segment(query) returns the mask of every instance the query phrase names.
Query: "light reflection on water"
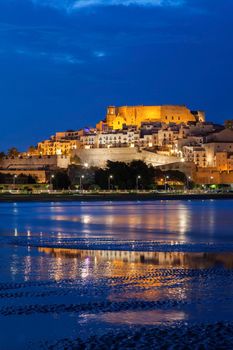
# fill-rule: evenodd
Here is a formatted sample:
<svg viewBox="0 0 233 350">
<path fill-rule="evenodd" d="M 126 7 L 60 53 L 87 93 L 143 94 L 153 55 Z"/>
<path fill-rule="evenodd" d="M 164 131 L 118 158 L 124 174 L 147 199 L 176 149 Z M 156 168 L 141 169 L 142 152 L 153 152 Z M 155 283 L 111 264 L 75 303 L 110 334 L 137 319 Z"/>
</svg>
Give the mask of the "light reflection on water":
<svg viewBox="0 0 233 350">
<path fill-rule="evenodd" d="M 185 320 L 187 316 L 184 312 L 180 311 L 165 310 L 161 311 L 160 309 L 155 311 L 137 311 L 117 312 L 105 313 L 101 315 L 95 316 L 97 315 L 85 315 L 85 322 L 92 321 L 96 321 L 108 323 L 113 324 L 118 324 L 139 325 L 143 326 L 148 325 L 157 325 L 163 323 Z"/>
<path fill-rule="evenodd" d="M 32 304 L 43 309 L 54 305 L 54 311 L 48 314 L 33 312 L 32 317 L 36 320 L 42 336 L 53 340 L 57 337 L 64 337 L 77 336 L 77 331 L 85 337 L 97 333 L 101 334 L 108 330 L 113 330 L 118 327 L 146 326 L 186 321 L 203 321 L 232 320 L 233 299 L 231 296 L 233 289 L 233 253 L 193 253 L 171 252 L 144 252 L 64 249 L 50 248 L 2 247 L 0 261 L 1 284 L 6 290 L 0 301 L 0 308 L 13 305 L 13 311 L 19 307 L 28 310 Z M 9 323 L 4 322 L 10 318 L 14 320 L 14 326 L 15 341 L 21 337 L 22 324 L 30 328 L 31 316 L 22 312 L 22 315 L 5 317 L 0 314 L 0 325 L 4 330 Z M 83 305 L 91 307 L 89 311 L 85 310 L 79 313 L 73 312 L 63 313 L 56 309 L 56 305 Z M 96 310 L 96 305 L 111 305 L 110 310 L 104 306 Z M 36 337 L 34 333 L 29 332 L 24 338 Z M 152 303 L 156 304 L 148 308 L 146 303 Z M 4 287 L 3 281 L 12 282 Z M 5 331 L 3 331 L 0 340 L 4 337 Z M 14 344 L 9 349 L 18 347 Z"/>
<path fill-rule="evenodd" d="M 61 249 L 63 248 L 38 248 L 39 256 L 33 248 L 28 247 L 22 257 L 15 252 L 10 256 L 10 264 L 6 261 L 0 268 L 0 273 L 5 275 L 5 264 L 9 266 L 9 271 L 12 279 L 36 280 L 52 280 L 61 281 L 65 279 L 79 279 L 84 282 L 86 279 L 97 280 L 103 278 L 110 278 L 112 279 L 127 276 L 134 279 L 137 274 L 143 275 L 143 283 L 149 286 L 158 286 L 158 279 L 151 279 L 151 272 L 156 270 L 181 269 L 205 269 L 218 268 L 233 269 L 233 253 L 194 253 L 172 252 L 146 252 L 95 250 Z M 149 298 L 153 298 L 151 291 L 143 297 Z M 173 283 L 167 275 L 166 278 L 166 284 Z M 140 280 L 135 279 L 134 283 L 140 284 Z M 159 280 L 163 279 L 160 276 Z M 3 255 L 2 259 L 5 259 Z"/>
<path fill-rule="evenodd" d="M 78 279 L 82 283 L 100 283 L 105 286 L 103 294 L 106 300 L 115 303 L 126 302 L 126 303 L 163 301 L 168 302 L 168 307 L 164 310 L 136 310 L 106 312 L 96 315 L 91 313 L 83 315 L 80 322 L 89 323 L 147 325 L 152 325 L 198 318 L 209 319 L 216 318 L 215 307 L 221 308 L 221 312 L 228 319 L 232 317 L 230 311 L 233 306 L 233 300 L 229 300 L 229 290 L 233 290 L 233 282 L 229 275 L 215 275 L 210 271 L 231 271 L 233 267 L 233 253 L 215 253 L 147 252 L 88 250 L 45 248 L 38 248 L 39 252 L 44 256 L 50 258 L 55 268 L 54 273 L 50 270 L 51 275 L 57 282 L 69 278 Z M 195 307 L 191 311 L 185 307 L 180 309 L 174 309 L 169 302 L 173 300 L 180 302 L 194 302 Z M 202 275 L 198 276 L 195 271 L 203 271 Z"/>
<path fill-rule="evenodd" d="M 137 252 L 129 251 L 87 250 L 52 248 L 39 248 L 38 251 L 43 254 L 35 257 L 34 249 L 29 248 L 23 257 L 15 253 L 10 256 L 10 273 L 13 279 L 17 277 L 26 280 L 35 279 L 53 279 L 57 280 L 82 278 L 80 279 L 84 280 L 88 277 L 95 279 L 102 277 L 116 277 L 135 274 L 142 271 L 145 276 L 144 281 L 146 281 L 146 274 L 155 269 L 174 269 L 178 268 L 187 269 L 207 269 L 215 267 L 220 267 L 228 269 L 233 269 L 233 253 L 194 253 L 172 252 Z M 0 272 L 5 273 L 5 270 L 1 271 L 6 263 L 5 261 L 0 268 Z"/>
<path fill-rule="evenodd" d="M 114 265 L 120 266 L 126 264 L 132 264 L 132 266 L 139 265 L 151 265 L 155 268 L 184 268 L 199 269 L 208 268 L 216 266 L 220 267 L 220 266 L 231 269 L 233 268 L 233 253 L 200 253 L 168 252 L 144 252 L 104 250 L 82 250 L 76 249 L 54 248 L 47 248 L 41 247 L 37 249 L 43 253 L 50 254 L 54 257 L 60 259 L 59 258 L 77 260 L 83 261 L 82 260 L 90 262 L 90 259 L 96 263 L 107 261 Z"/>
<path fill-rule="evenodd" d="M 50 339 L 75 336 L 82 333 L 86 337 L 97 332 L 103 333 L 106 329 L 115 331 L 115 326 L 123 328 L 140 325 L 144 326 L 177 321 L 202 321 L 233 320 L 232 312 L 233 308 L 233 253 L 218 253 L 219 242 L 230 246 L 233 241 L 233 201 L 222 201 L 171 201 L 140 203 L 56 203 L 50 204 L 42 203 L 0 204 L 0 246 L 1 250 L 0 259 L 1 290 L 0 307 L 0 325 L 2 332 L 0 339 L 5 337 L 14 320 L 14 337 L 11 345 L 6 349 L 19 348 L 16 344 L 16 339 L 22 339 L 23 329 L 28 329 L 37 322 L 33 332 L 25 332 L 24 341 L 38 337 L 39 328 L 39 338 Z M 175 246 L 181 242 L 187 242 L 192 249 L 193 245 L 201 247 L 200 242 L 215 243 L 215 253 L 194 253 L 175 252 Z M 62 313 L 57 305 L 88 305 L 90 311 L 75 312 L 71 311 Z M 173 243 L 169 246 L 172 251 L 156 251 L 156 242 Z M 1 309 L 12 306 L 12 315 L 6 317 L 1 314 Z M 52 304 L 54 310 L 45 315 L 46 307 L 50 308 Z M 13 314 L 20 306 L 20 315 Z M 85 250 L 78 245 L 84 241 Z M 68 249 L 68 247 L 77 247 L 80 249 Z M 38 306 L 43 312 L 37 311 Z M 28 315 L 29 310 L 33 315 Z M 96 306 L 100 305 L 96 312 Z"/>
<path fill-rule="evenodd" d="M 126 202 L 110 203 L 105 202 L 89 203 L 56 203 L 52 204 L 44 203 L 34 203 L 0 204 L 0 211 L 1 220 L 0 233 L 5 234 L 12 232 L 16 235 L 20 232 L 30 232 L 34 234 L 41 232 L 49 234 L 59 232 L 69 234 L 75 237 L 85 237 L 94 238 L 98 237 L 107 238 L 138 240 L 164 240 L 203 241 L 207 241 L 232 240 L 232 235 L 231 228 L 233 225 L 233 217 L 231 214 L 233 207 L 233 201 L 229 200 L 214 201 L 162 201 L 141 203 L 131 202 Z"/>
</svg>

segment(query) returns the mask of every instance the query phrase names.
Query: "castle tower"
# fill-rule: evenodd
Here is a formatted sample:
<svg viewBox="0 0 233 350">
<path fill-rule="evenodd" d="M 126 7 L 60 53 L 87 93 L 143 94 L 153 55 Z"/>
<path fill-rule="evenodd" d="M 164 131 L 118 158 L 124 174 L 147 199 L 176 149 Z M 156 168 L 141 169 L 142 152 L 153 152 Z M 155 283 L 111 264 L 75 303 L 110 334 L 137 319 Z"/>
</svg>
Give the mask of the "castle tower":
<svg viewBox="0 0 233 350">
<path fill-rule="evenodd" d="M 109 106 L 107 109 L 106 121 L 108 126 L 111 127 L 113 126 L 113 123 L 117 115 L 116 114 L 116 107 L 114 106 Z"/>
</svg>

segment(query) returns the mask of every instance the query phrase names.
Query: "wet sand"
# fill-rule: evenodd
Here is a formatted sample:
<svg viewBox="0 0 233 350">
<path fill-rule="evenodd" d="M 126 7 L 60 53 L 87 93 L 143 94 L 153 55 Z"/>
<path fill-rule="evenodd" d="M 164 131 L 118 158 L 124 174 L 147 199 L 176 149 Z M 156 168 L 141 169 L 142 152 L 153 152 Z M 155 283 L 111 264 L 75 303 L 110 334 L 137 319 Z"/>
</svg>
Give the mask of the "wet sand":
<svg viewBox="0 0 233 350">
<path fill-rule="evenodd" d="M 116 332 L 110 332 L 102 336 L 93 336 L 84 341 L 80 338 L 72 339 L 63 339 L 54 343 L 40 344 L 51 350 L 62 349 L 74 349 L 79 350 L 83 349 L 110 350 L 108 349 L 117 350 L 141 349 L 146 350 L 150 349 L 157 350 L 176 350 L 229 350 L 233 348 L 233 323 L 220 323 L 208 324 L 203 324 L 191 325 L 183 324 L 173 327 L 157 327 L 141 328 L 137 330 Z"/>
<path fill-rule="evenodd" d="M 0 208 L 1 219 L 0 236 L 0 330 L 0 345 L 3 350 L 46 349 L 146 349 L 198 349 L 233 349 L 233 243 L 232 230 L 233 220 L 232 213 L 233 201 L 226 201 L 168 201 L 140 203 L 133 202 L 95 203 L 1 203 Z"/>
</svg>

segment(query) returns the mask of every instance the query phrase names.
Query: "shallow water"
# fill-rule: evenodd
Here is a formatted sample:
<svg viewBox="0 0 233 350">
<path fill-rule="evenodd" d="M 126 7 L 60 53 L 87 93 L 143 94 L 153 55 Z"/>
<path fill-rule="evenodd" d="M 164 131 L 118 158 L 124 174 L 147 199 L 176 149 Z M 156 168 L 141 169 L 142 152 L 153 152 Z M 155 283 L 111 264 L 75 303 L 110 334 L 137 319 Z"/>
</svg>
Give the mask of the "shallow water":
<svg viewBox="0 0 233 350">
<path fill-rule="evenodd" d="M 232 233 L 233 221 L 233 200 L 208 200 L 202 201 L 197 200 L 195 201 L 168 201 L 146 202 L 136 202 L 62 203 L 28 203 L 0 204 L 0 212 L 1 218 L 0 233 L 8 235 L 16 230 L 22 234 L 30 230 L 33 234 L 37 234 L 41 232 L 51 234 L 51 232 L 65 234 L 75 234 L 75 237 L 84 238 L 102 238 L 136 240 L 155 240 L 159 241 L 184 240 L 187 242 L 214 242 L 212 241 L 222 242 L 233 241 Z"/>
<path fill-rule="evenodd" d="M 91 335 L 124 329 L 133 327 L 195 322 L 233 321 L 233 200 L 220 201 L 169 201 L 138 203 L 39 203 L 0 204 L 0 251 L 0 340 L 1 348 L 7 349 L 44 348 L 47 341 L 51 343 L 62 338 L 74 338 L 79 336 L 85 339 Z"/>
</svg>

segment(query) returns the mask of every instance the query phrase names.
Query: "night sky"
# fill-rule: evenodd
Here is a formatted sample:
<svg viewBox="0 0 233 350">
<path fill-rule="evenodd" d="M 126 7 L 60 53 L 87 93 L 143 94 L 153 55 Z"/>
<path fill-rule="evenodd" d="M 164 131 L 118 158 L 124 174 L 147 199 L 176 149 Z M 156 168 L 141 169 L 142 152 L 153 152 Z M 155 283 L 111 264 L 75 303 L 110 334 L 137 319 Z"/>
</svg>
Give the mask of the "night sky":
<svg viewBox="0 0 233 350">
<path fill-rule="evenodd" d="M 163 104 L 185 104 L 192 109 L 201 109 L 206 111 L 208 120 L 220 122 L 228 118 L 233 118 L 233 0 L 80 0 L 0 0 L 0 103 L 1 127 L 0 150 L 6 150 L 11 146 L 17 146 L 21 151 L 28 146 L 48 137 L 56 131 L 79 128 L 92 125 L 104 117 L 106 105 Z"/>
</svg>

